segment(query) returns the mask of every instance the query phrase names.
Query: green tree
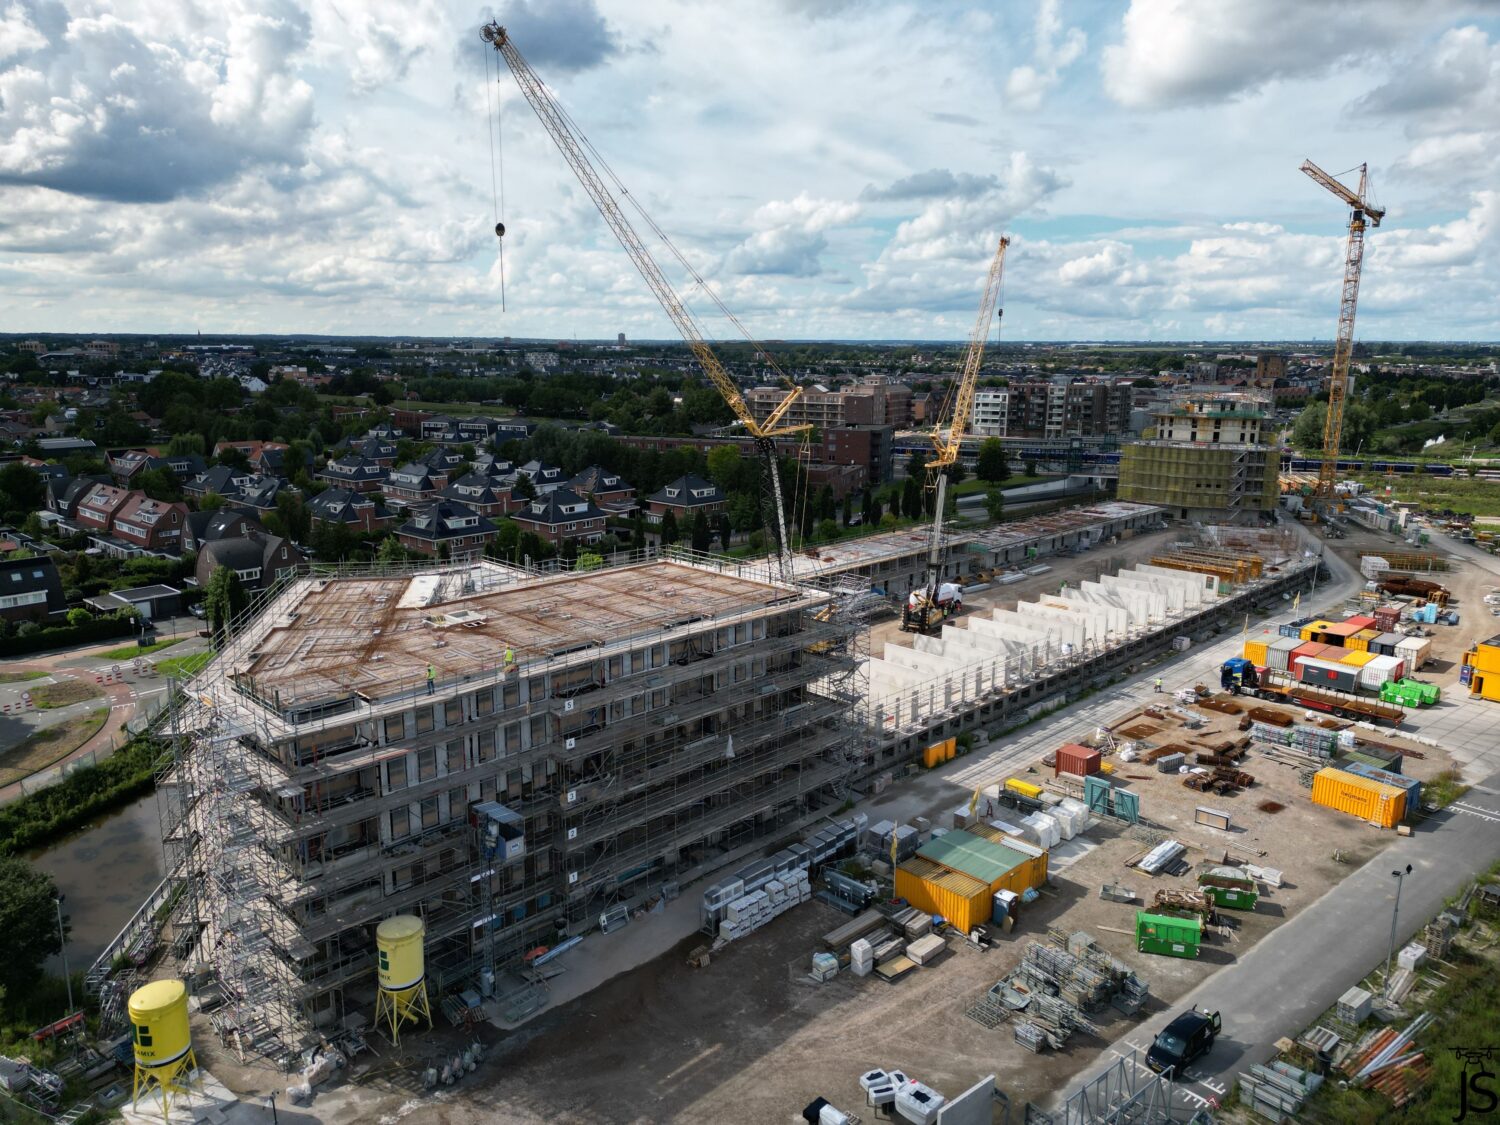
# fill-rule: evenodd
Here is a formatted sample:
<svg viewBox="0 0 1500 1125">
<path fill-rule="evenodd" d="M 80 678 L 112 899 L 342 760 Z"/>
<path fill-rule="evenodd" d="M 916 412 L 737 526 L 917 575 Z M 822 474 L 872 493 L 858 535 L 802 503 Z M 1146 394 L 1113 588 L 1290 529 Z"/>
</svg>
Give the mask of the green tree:
<svg viewBox="0 0 1500 1125">
<path fill-rule="evenodd" d="M 1007 479 L 1010 474 L 1009 467 L 1009 459 L 1004 443 L 998 438 L 992 437 L 984 440 L 980 447 L 976 464 L 976 475 L 978 479 L 991 483 L 1000 483 Z"/>
<path fill-rule="evenodd" d="M 20 857 L 0 857 L 0 993 L 20 998 L 33 989 L 40 978 L 45 961 L 62 949 L 56 914 L 57 887 L 51 876 L 37 869 Z"/>
<path fill-rule="evenodd" d="M 203 601 L 207 622 L 216 642 L 220 644 L 228 638 L 233 622 L 244 609 L 248 600 L 239 578 L 234 570 L 225 566 L 221 566 L 213 571 L 206 586 Z"/>
<path fill-rule="evenodd" d="M 222 509 L 226 502 L 224 496 L 211 491 L 204 494 L 198 502 L 198 511 L 216 511 Z"/>
<path fill-rule="evenodd" d="M 39 473 L 18 461 L 6 465 L 0 472 L 0 504 L 6 514 L 14 514 L 19 519 L 45 505 L 46 487 Z"/>
<path fill-rule="evenodd" d="M 290 492 L 281 492 L 277 498 L 276 511 L 288 536 L 297 543 L 306 543 L 311 528 L 311 517 L 301 496 Z"/>
<path fill-rule="evenodd" d="M 176 502 L 183 498 L 181 484 L 173 473 L 164 468 L 154 468 L 141 471 L 135 484 L 152 499 L 167 502 Z"/>
<path fill-rule="evenodd" d="M 945 470 L 947 478 L 950 485 L 959 485 L 967 476 L 967 469 L 961 460 L 957 460 Z"/>
<path fill-rule="evenodd" d="M 1024 472 L 1026 477 L 1033 478 L 1037 476 L 1037 466 L 1035 460 L 1027 460 L 1024 464 Z"/>
<path fill-rule="evenodd" d="M 79 626 L 87 623 L 93 620 L 93 615 L 86 609 L 82 607 L 76 607 L 67 611 L 66 617 L 67 623 L 71 626 Z"/>
<path fill-rule="evenodd" d="M 206 444 L 202 434 L 189 432 L 181 432 L 173 435 L 166 448 L 166 456 L 203 455 L 206 449 Z"/>
<path fill-rule="evenodd" d="M 920 519 L 923 513 L 923 501 L 922 496 L 924 489 L 918 478 L 909 477 L 903 486 L 901 497 L 901 514 L 910 519 Z"/>
<path fill-rule="evenodd" d="M 693 550 L 705 554 L 711 547 L 712 534 L 708 518 L 704 512 L 698 511 L 694 517 L 691 530 L 690 543 Z"/>
<path fill-rule="evenodd" d="M 841 532 L 841 527 L 835 519 L 822 519 L 817 526 L 817 534 L 819 539 L 830 542 L 839 539 Z"/>
<path fill-rule="evenodd" d="M 575 565 L 575 570 L 582 571 L 590 571 L 599 569 L 604 566 L 604 559 L 601 555 L 591 552 L 583 552 L 578 555 Z"/>
<path fill-rule="evenodd" d="M 677 521 L 674 512 L 668 511 L 663 515 L 660 525 L 659 535 L 661 544 L 665 547 L 678 541 L 680 535 Z"/>
<path fill-rule="evenodd" d="M 529 476 L 522 474 L 517 474 L 512 489 L 513 496 L 528 502 L 537 498 L 538 494 L 536 486 Z"/>
<path fill-rule="evenodd" d="M 998 489 L 991 489 L 987 491 L 985 500 L 987 513 L 991 521 L 998 522 L 1002 519 L 1005 503 L 1003 493 Z"/>
<path fill-rule="evenodd" d="M 727 492 L 735 489 L 739 486 L 742 458 L 739 449 L 731 444 L 712 448 L 706 456 L 707 474 L 711 480 Z"/>
<path fill-rule="evenodd" d="M 383 563 L 402 562 L 408 558 L 408 552 L 395 535 L 387 535 L 382 539 L 376 552 L 376 560 Z"/>
<path fill-rule="evenodd" d="M 721 546 L 721 550 L 725 551 L 729 549 L 732 536 L 732 529 L 729 514 L 725 511 L 720 511 L 717 516 L 717 532 Z"/>
</svg>

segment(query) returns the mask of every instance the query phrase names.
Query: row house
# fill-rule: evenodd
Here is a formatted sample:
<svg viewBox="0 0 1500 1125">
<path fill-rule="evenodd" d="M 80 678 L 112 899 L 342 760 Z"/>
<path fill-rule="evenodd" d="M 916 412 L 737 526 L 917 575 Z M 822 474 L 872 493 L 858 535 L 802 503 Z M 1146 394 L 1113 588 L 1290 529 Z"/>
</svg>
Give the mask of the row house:
<svg viewBox="0 0 1500 1125">
<path fill-rule="evenodd" d="M 579 495 L 590 499 L 609 516 L 626 517 L 637 508 L 635 489 L 620 475 L 607 470 L 598 465 L 591 465 L 566 482 L 566 487 Z"/>
<path fill-rule="evenodd" d="M 647 500 L 647 518 L 654 523 L 660 524 L 667 513 L 671 513 L 679 526 L 692 521 L 699 512 L 711 516 L 727 508 L 727 497 L 717 485 L 695 474 L 688 474 L 666 485 Z"/>
<path fill-rule="evenodd" d="M 564 472 L 560 467 L 535 460 L 531 460 L 517 467 L 516 473 L 528 477 L 540 497 L 563 486 L 566 480 Z"/>
<path fill-rule="evenodd" d="M 327 463 L 317 476 L 331 486 L 361 493 L 378 492 L 384 487 L 388 469 L 375 461 L 353 454 L 349 454 Z"/>
<path fill-rule="evenodd" d="M 328 488 L 308 501 L 307 508 L 313 526 L 345 526 L 356 532 L 367 533 L 384 530 L 394 524 L 394 519 L 381 501 L 369 495 L 341 488 Z"/>
<path fill-rule="evenodd" d="M 253 530 L 266 530 L 252 514 L 224 507 L 218 510 L 190 512 L 185 522 L 183 537 L 183 552 L 196 552 L 201 550 L 205 544 L 222 539 L 241 537 Z"/>
<path fill-rule="evenodd" d="M 406 548 L 434 557 L 440 555 L 445 546 L 449 558 L 456 560 L 478 558 L 486 543 L 494 536 L 496 528 L 493 522 L 462 504 L 443 500 L 416 511 L 396 531 L 397 538 Z"/>
<path fill-rule="evenodd" d="M 411 463 L 389 471 L 382 491 L 387 498 L 408 506 L 433 500 L 448 483 L 447 475 L 421 463 Z"/>
<path fill-rule="evenodd" d="M 116 513 L 112 528 L 114 537 L 133 547 L 156 553 L 181 554 L 183 547 L 183 535 L 189 511 L 185 503 L 155 500 L 140 491 L 132 492 Z"/>
<path fill-rule="evenodd" d="M 226 465 L 215 465 L 183 484 L 184 495 L 200 500 L 211 493 L 226 498 L 238 494 L 255 481 L 255 473 Z"/>
<path fill-rule="evenodd" d="M 485 517 L 503 516 L 522 505 L 523 501 L 515 497 L 508 482 L 475 470 L 452 481 L 441 492 L 442 498 L 465 505 Z"/>
<path fill-rule="evenodd" d="M 605 535 L 605 513 L 590 500 L 565 487 L 559 487 L 543 496 L 539 496 L 511 517 L 522 529 L 531 531 L 550 543 L 559 544 L 569 540 L 584 543 L 595 543 Z"/>
<path fill-rule="evenodd" d="M 96 484 L 83 495 L 77 506 L 76 522 L 85 530 L 105 535 L 110 534 L 115 517 L 131 495 L 128 490 L 107 484 Z"/>
</svg>

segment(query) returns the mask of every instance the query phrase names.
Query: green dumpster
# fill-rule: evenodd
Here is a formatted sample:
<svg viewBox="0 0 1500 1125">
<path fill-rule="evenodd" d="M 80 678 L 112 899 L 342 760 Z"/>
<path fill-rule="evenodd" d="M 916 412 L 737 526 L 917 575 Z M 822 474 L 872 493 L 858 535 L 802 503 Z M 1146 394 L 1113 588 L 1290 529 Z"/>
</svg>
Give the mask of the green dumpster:
<svg viewBox="0 0 1500 1125">
<path fill-rule="evenodd" d="M 1253 886 L 1248 888 L 1234 885 L 1222 885 L 1213 881 L 1206 881 L 1206 876 L 1199 881 L 1200 890 L 1209 895 L 1216 905 L 1221 908 L 1249 911 L 1253 911 L 1258 901 L 1258 892 Z"/>
<path fill-rule="evenodd" d="M 1181 917 L 1156 914 L 1145 911 L 1138 911 L 1136 933 L 1138 951 L 1185 958 L 1196 958 L 1201 940 L 1202 920 L 1197 917 Z"/>
</svg>

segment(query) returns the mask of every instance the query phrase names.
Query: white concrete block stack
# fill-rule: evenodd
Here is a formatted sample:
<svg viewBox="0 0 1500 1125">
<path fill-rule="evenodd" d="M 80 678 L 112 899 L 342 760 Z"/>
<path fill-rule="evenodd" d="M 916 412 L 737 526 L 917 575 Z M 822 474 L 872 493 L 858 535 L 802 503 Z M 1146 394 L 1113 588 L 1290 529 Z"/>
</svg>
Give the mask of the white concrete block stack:
<svg viewBox="0 0 1500 1125">
<path fill-rule="evenodd" d="M 873 945 L 866 939 L 862 938 L 853 942 L 850 948 L 851 960 L 850 968 L 854 975 L 861 977 L 869 975 L 873 970 L 875 963 Z"/>
<path fill-rule="evenodd" d="M 726 940 L 736 940 L 748 935 L 795 906 L 810 899 L 812 893 L 808 872 L 802 868 L 796 868 L 775 879 L 770 880 L 762 889 L 743 896 L 729 903 L 719 927 L 719 938 Z"/>
</svg>

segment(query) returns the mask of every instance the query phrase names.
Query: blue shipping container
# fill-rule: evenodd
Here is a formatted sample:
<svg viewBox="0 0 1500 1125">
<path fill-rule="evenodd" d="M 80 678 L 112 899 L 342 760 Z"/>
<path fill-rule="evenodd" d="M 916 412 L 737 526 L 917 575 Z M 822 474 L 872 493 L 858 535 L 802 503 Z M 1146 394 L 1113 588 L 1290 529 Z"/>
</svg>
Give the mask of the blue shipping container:
<svg viewBox="0 0 1500 1125">
<path fill-rule="evenodd" d="M 1382 769 L 1360 762 L 1353 762 L 1340 767 L 1346 772 L 1401 789 L 1406 790 L 1406 808 L 1409 810 L 1420 807 L 1421 791 L 1421 781 L 1388 770 Z"/>
</svg>

